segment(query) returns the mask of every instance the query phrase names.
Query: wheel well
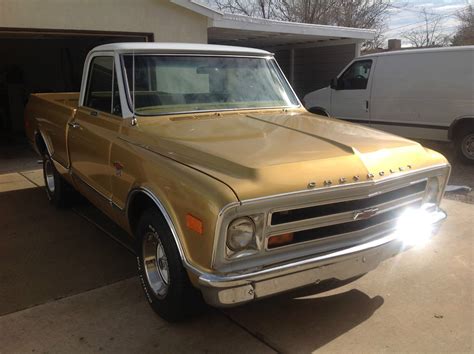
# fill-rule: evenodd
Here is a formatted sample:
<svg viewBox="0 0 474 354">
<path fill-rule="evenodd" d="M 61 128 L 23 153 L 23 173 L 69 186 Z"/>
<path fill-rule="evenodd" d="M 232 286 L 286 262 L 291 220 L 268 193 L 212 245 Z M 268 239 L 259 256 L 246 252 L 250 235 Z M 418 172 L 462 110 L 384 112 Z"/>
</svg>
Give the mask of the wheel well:
<svg viewBox="0 0 474 354">
<path fill-rule="evenodd" d="M 449 129 L 448 134 L 448 138 L 451 140 L 456 140 L 461 137 L 463 133 L 466 133 L 471 131 L 474 130 L 474 117 L 465 117 L 467 118 L 462 118 L 454 121 L 454 122 Z"/>
<path fill-rule="evenodd" d="M 36 133 L 35 136 L 35 144 L 38 151 L 40 153 L 43 155 L 46 153 L 47 153 L 47 147 L 45 142 L 41 134 L 40 133 Z"/>
<path fill-rule="evenodd" d="M 150 208 L 156 208 L 161 215 L 161 212 L 154 201 L 145 193 L 138 192 L 131 196 L 131 199 L 128 205 L 128 219 L 131 231 L 134 235 L 140 218 L 144 211 Z"/>
<path fill-rule="evenodd" d="M 315 114 L 328 117 L 330 116 L 326 109 L 325 109 L 321 107 L 312 107 L 308 109 L 309 112 Z"/>
</svg>

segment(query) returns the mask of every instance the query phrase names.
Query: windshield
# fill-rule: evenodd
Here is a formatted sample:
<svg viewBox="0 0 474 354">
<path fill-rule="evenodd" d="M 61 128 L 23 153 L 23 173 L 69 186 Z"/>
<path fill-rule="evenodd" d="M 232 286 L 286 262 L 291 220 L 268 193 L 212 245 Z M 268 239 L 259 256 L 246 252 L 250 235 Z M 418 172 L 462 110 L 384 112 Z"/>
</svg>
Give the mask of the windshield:
<svg viewBox="0 0 474 354">
<path fill-rule="evenodd" d="M 196 111 L 231 109 L 271 108 L 279 107 L 298 106 L 298 101 L 274 62 L 265 58 L 185 56 L 131 55 L 124 55 L 124 62 L 131 102 L 136 114 L 143 115 L 152 115 Z"/>
</svg>

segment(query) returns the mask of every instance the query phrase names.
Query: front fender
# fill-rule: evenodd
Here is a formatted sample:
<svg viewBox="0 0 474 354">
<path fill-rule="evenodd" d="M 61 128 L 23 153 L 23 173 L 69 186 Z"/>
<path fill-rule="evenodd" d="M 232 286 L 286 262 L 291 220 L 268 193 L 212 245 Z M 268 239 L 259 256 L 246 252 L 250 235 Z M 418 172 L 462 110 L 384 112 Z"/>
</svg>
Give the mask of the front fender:
<svg viewBox="0 0 474 354">
<path fill-rule="evenodd" d="M 143 149 L 141 153 L 129 161 L 123 160 L 125 175 L 121 176 L 121 181 L 133 179 L 127 194 L 125 206 L 127 216 L 129 212 L 130 201 L 136 193 L 144 193 L 151 199 L 164 216 L 172 232 L 185 265 L 194 270 L 201 272 L 211 270 L 211 264 L 217 219 L 220 211 L 225 205 L 237 201 L 235 194 L 228 186 L 214 178 L 171 159 Z M 202 221 L 203 225 L 203 233 L 199 234 L 186 226 L 186 214 L 190 214 Z"/>
</svg>

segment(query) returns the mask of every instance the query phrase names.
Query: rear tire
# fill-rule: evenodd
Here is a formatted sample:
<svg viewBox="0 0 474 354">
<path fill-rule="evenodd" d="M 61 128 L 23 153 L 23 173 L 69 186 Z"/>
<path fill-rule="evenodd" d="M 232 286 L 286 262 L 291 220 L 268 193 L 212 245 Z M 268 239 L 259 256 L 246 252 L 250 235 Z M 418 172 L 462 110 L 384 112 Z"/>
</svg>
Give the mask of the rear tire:
<svg viewBox="0 0 474 354">
<path fill-rule="evenodd" d="M 152 208 L 145 211 L 139 220 L 136 232 L 137 240 L 137 252 L 138 274 L 147 299 L 153 310 L 161 317 L 170 322 L 176 322 L 198 313 L 204 308 L 201 294 L 190 282 L 187 273 L 182 264 L 180 255 L 172 234 L 164 218 L 156 209 Z"/>
<path fill-rule="evenodd" d="M 464 163 L 474 164 L 474 131 L 472 129 L 462 136 L 459 137 L 457 141 L 456 147 L 458 156 Z"/>
<path fill-rule="evenodd" d="M 53 205 L 59 208 L 63 208 L 69 205 L 72 188 L 64 179 L 59 173 L 56 169 L 52 160 L 49 154 L 43 154 L 43 174 L 45 185 L 45 187 L 48 198 Z"/>
</svg>

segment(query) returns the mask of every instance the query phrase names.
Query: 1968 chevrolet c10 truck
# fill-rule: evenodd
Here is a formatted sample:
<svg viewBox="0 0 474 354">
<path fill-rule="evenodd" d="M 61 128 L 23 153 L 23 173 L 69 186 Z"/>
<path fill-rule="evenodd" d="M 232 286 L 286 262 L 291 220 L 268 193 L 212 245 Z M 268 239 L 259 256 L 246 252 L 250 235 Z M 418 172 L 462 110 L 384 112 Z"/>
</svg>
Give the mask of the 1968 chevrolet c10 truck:
<svg viewBox="0 0 474 354">
<path fill-rule="evenodd" d="M 309 113 L 304 109 L 279 68 L 271 53 L 256 49 L 207 45 L 144 43 L 124 43 L 99 46 L 90 52 L 85 62 L 81 93 L 32 94 L 27 105 L 25 123 L 30 141 L 42 158 L 47 195 L 55 206 L 63 206 L 74 188 L 130 234 L 136 246 L 139 275 L 147 298 L 154 310 L 167 320 L 177 320 L 189 314 L 202 299 L 213 306 L 231 306 L 331 279 L 347 280 L 366 273 L 410 244 L 429 237 L 446 216 L 439 206 L 451 168 L 443 156 L 412 141 L 372 129 Z"/>
</svg>

